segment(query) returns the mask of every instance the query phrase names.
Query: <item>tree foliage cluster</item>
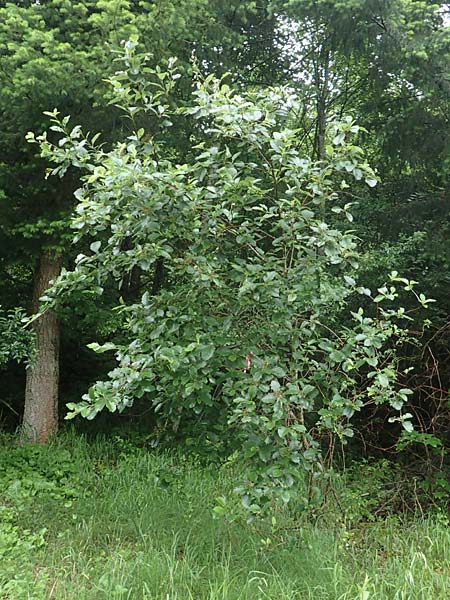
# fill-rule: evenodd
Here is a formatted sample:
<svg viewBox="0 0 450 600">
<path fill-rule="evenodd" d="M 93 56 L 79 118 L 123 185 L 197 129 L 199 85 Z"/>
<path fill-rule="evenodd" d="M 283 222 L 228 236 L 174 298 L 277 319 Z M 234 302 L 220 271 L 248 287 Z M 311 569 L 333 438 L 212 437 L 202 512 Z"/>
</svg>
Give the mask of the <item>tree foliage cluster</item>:
<svg viewBox="0 0 450 600">
<path fill-rule="evenodd" d="M 153 2 L 54 2 L 1 4 L 3 50 L 0 54 L 0 119 L 6 124 L 0 140 L 0 185 L 3 191 L 1 238 L 5 251 L 0 269 L 13 284 L 10 298 L 1 296 L 2 303 L 10 309 L 32 297 L 31 272 L 42 285 L 63 261 L 62 273 L 42 299 L 44 307 L 35 323 L 37 356 L 29 371 L 26 403 L 44 406 L 33 386 L 56 370 L 40 359 L 40 332 L 54 326 L 48 341 L 56 365 L 59 332 L 54 313 L 63 321 L 63 336 L 88 365 L 101 365 L 104 373 L 82 398 L 69 404 L 69 416 L 95 417 L 102 410 L 127 413 L 135 401 L 150 407 L 158 432 L 237 452 L 250 467 L 241 491 L 245 505 L 256 514 L 273 495 L 287 502 L 306 472 L 313 481 L 324 464 L 357 433 L 369 444 L 409 448 L 414 456 L 426 457 L 432 473 L 442 466 L 447 418 L 445 381 L 448 371 L 448 214 L 449 84 L 450 31 L 446 6 L 422 0 L 314 2 L 277 0 L 262 2 Z M 29 438 L 42 439 L 32 422 L 36 407 L 23 421 Z M 88 341 L 97 354 L 113 353 L 100 364 L 84 349 Z M 43 257 L 54 256 L 53 268 L 42 273 Z M 43 173 L 51 162 L 52 176 L 44 180 Z M 62 375 L 70 371 L 63 354 Z"/>
</svg>

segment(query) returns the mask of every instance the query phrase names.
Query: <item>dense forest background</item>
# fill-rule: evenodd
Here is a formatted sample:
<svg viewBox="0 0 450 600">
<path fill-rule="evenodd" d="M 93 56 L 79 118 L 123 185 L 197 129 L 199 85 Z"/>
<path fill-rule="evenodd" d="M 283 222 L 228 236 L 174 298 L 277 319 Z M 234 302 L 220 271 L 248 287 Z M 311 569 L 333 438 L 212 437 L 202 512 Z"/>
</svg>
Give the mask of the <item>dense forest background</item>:
<svg viewBox="0 0 450 600">
<path fill-rule="evenodd" d="M 450 4 L 419 0 L 0 0 L 0 537 L 0 599 L 119 600 L 448 600 L 450 593 L 450 407 L 448 394 L 450 371 Z"/>
<path fill-rule="evenodd" d="M 398 385 L 413 392 L 406 401 L 418 437 L 404 443 L 411 462 L 426 459 L 430 469 L 442 466 L 442 449 L 448 445 L 449 309 L 449 198 L 450 38 L 449 7 L 424 0 L 310 1 L 264 0 L 226 3 L 189 0 L 182 2 L 58 1 L 0 3 L 0 205 L 2 341 L 1 348 L 3 386 L 0 401 L 1 426 L 8 432 L 32 425 L 30 439 L 45 441 L 65 416 L 67 403 L 76 404 L 95 381 L 105 379 L 116 362 L 108 353 L 95 354 L 86 344 L 124 341 L 124 320 L 114 308 L 119 302 L 132 305 L 147 292 L 153 295 L 177 285 L 164 273 L 164 258 L 154 256 L 148 269 L 130 262 L 117 285 L 108 282 L 100 296 L 93 287 L 75 293 L 69 301 L 43 313 L 28 330 L 35 330 L 32 342 L 20 323 L 25 313 L 37 312 L 44 291 L 62 268 L 72 270 L 75 257 L 86 250 L 94 238 L 72 244 L 71 214 L 77 202 L 73 195 L 83 176 L 73 167 L 62 178 L 44 176 L 50 164 L 26 138 L 29 131 L 38 135 L 52 126 L 51 111 L 55 108 L 86 132 L 100 132 L 103 148 L 112 147 L 139 126 L 155 130 L 153 117 L 143 112 L 131 126 L 116 103 L 110 86 L 123 40 L 138 39 L 136 51 L 150 54 L 149 72 L 176 55 L 181 79 L 170 101 L 180 107 L 192 94 L 192 77 L 224 76 L 229 86 L 251 95 L 281 84 L 296 92 L 299 101 L 295 125 L 299 154 L 319 162 L 327 160 L 328 128 L 345 117 L 355 124 L 356 138 L 376 176 L 354 174 L 354 183 L 341 191 L 355 218 L 350 225 L 359 247 L 358 279 L 362 287 L 377 291 L 393 270 L 408 281 L 416 281 L 419 294 L 436 301 L 418 304 L 413 296 L 400 297 L 401 303 L 415 318 L 408 327 L 412 338 L 397 342 Z M 356 453 L 396 455 L 401 431 L 397 425 L 388 424 L 389 410 L 375 402 L 357 412 L 352 447 Z M 108 431 L 121 425 L 160 431 L 163 426 L 145 393 L 132 406 L 116 414 L 101 413 L 92 424 L 77 418 L 76 427 Z M 186 116 L 180 116 L 163 133 L 168 155 L 190 161 L 190 139 L 202 137 Z M 242 348 L 238 370 L 245 370 L 251 355 Z M 201 435 L 187 416 L 187 437 Z M 133 253 L 133 236 L 123 241 L 123 253 Z M 206 403 L 203 419 L 217 419 Z M 58 144 L 58 132 L 52 131 L 49 140 Z M 440 451 L 430 456 L 430 446 Z"/>
</svg>

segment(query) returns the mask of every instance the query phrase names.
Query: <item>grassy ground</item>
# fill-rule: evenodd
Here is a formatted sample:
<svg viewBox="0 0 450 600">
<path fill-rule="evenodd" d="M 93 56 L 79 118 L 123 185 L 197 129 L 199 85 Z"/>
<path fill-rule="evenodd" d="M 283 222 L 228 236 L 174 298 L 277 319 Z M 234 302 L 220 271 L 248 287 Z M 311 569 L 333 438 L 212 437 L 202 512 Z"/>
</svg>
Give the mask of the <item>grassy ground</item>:
<svg viewBox="0 0 450 600">
<path fill-rule="evenodd" d="M 228 494 L 236 484 L 233 468 L 206 468 L 195 460 L 179 455 L 138 450 L 119 439 L 90 443 L 72 435 L 55 442 L 48 448 L 21 448 L 4 439 L 0 444 L 0 599 L 5 600 L 99 600 L 104 599 L 177 600 L 443 600 L 450 598 L 450 532 L 444 519 L 418 519 L 407 524 L 394 517 L 374 522 L 360 522 L 349 528 L 339 518 L 325 526 L 319 519 L 314 525 L 279 514 L 275 531 L 272 524 L 252 526 L 215 517 L 212 509 L 216 498 Z"/>
</svg>

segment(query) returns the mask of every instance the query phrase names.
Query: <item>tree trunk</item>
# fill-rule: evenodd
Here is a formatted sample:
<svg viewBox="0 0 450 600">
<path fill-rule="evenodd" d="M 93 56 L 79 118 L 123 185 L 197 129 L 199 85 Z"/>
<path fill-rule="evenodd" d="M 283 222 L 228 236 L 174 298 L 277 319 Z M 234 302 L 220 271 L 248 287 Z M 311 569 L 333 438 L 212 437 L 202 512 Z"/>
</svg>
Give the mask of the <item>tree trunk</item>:
<svg viewBox="0 0 450 600">
<path fill-rule="evenodd" d="M 327 48 L 323 48 L 319 56 L 320 63 L 316 64 L 315 75 L 315 84 L 317 91 L 317 117 L 315 141 L 316 159 L 322 162 L 325 158 L 325 141 L 327 122 L 329 87 L 329 52 Z"/>
<path fill-rule="evenodd" d="M 57 431 L 58 423 L 59 350 L 60 332 L 59 321 L 55 313 L 47 311 L 33 323 L 36 339 L 36 355 L 34 361 L 27 370 L 26 377 L 25 404 L 21 438 L 22 443 L 46 443 L 49 436 Z M 39 299 L 49 286 L 51 280 L 59 275 L 61 267 L 61 258 L 46 251 L 41 255 L 35 276 L 32 306 L 32 310 L 35 314 L 39 308 Z"/>
</svg>

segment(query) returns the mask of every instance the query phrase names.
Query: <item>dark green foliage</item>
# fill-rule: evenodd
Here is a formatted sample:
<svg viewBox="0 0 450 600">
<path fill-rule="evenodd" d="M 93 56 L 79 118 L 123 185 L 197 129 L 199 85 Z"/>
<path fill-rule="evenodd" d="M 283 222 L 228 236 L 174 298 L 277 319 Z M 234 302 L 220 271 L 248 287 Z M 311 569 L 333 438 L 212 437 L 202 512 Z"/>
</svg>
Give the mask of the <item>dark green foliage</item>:
<svg viewBox="0 0 450 600">
<path fill-rule="evenodd" d="M 29 130 L 42 131 L 49 125 L 49 118 L 43 113 L 57 106 L 78 120 L 86 129 L 102 130 L 104 140 L 115 140 L 129 129 L 129 122 L 121 117 L 114 106 L 105 106 L 106 79 L 114 72 L 114 49 L 119 47 L 121 41 L 134 34 L 140 34 L 143 47 L 159 61 L 175 53 L 184 72 L 191 70 L 190 59 L 193 52 L 206 68 L 239 70 L 241 79 L 259 78 L 262 72 L 275 72 L 278 52 L 270 38 L 274 30 L 265 2 L 252 3 L 193 0 L 153 2 L 53 0 L 42 2 L 0 2 L 0 202 L 0 304 L 8 309 L 19 306 L 29 309 L 33 283 L 33 272 L 43 249 L 63 253 L 65 262 L 72 261 L 69 223 L 74 191 L 78 184 L 75 172 L 61 181 L 45 178 L 46 165 L 24 139 Z M 102 307 L 82 296 L 63 316 L 61 377 L 62 391 L 78 398 L 95 377 L 91 372 L 101 368 L 100 361 L 92 367 L 82 358 L 94 326 L 100 336 L 113 320 L 109 308 L 117 300 L 106 293 Z M 7 388 L 8 402 L 14 405 L 8 416 L 22 412 L 24 381 L 23 373 L 10 370 Z M 137 286 L 125 281 L 122 294 L 135 290 Z M 79 360 L 70 360 L 70 356 L 77 356 Z M 181 137 L 175 130 L 174 139 Z"/>
<path fill-rule="evenodd" d="M 23 361 L 28 362 L 32 359 L 33 351 L 33 336 L 30 330 L 25 328 L 25 313 L 22 309 L 18 308 L 13 309 L 5 313 L 0 306 L 0 367 L 5 367 L 9 361 L 14 361 L 19 362 Z"/>
<path fill-rule="evenodd" d="M 401 451 L 424 477 L 430 493 L 444 496 L 448 486 L 444 473 L 450 439 L 448 333 L 450 262 L 448 250 L 450 111 L 448 7 L 422 0 L 231 1 L 87 2 L 53 0 L 46 2 L 0 2 L 0 279 L 0 302 L 7 312 L 0 317 L 0 363 L 7 371 L 1 405 L 16 427 L 23 385 L 15 361 L 30 357 L 30 338 L 13 307 L 28 306 L 36 257 L 43 248 L 66 251 L 66 267 L 78 252 L 79 266 L 64 276 L 72 298 L 61 310 L 63 325 L 62 395 L 74 410 L 92 417 L 99 408 L 122 409 L 139 397 L 134 415 L 147 414 L 149 428 L 158 420 L 153 439 L 165 432 L 193 447 L 201 443 L 206 454 L 243 447 L 251 469 L 250 487 L 265 498 L 267 487 L 256 485 L 261 464 L 271 484 L 299 471 L 285 454 L 282 470 L 275 463 L 294 439 L 310 439 L 299 453 L 302 465 L 345 442 L 369 454 Z M 82 206 L 75 223 L 80 230 L 79 249 L 71 248 L 69 225 L 74 190 L 80 185 L 78 170 L 69 168 L 63 180 L 43 177 L 46 164 L 24 140 L 25 132 L 46 129 L 54 106 L 73 118 L 62 126 L 73 138 L 59 144 L 59 160 L 92 169 L 78 198 Z M 204 74 L 231 72 L 222 82 L 231 86 L 219 94 L 204 86 L 205 97 L 192 109 L 191 95 L 192 53 Z M 369 290 L 388 304 L 394 299 L 417 319 L 408 335 L 383 314 L 382 334 Z M 149 51 L 146 70 L 130 54 L 127 72 L 113 78 L 120 41 L 139 34 L 139 49 Z M 296 110 L 287 115 L 266 101 L 264 89 L 277 82 L 290 82 L 296 92 Z M 167 90 L 166 63 L 177 54 L 181 79 Z M 76 124 L 86 131 L 102 131 L 102 148 L 88 146 Z M 138 105 L 151 79 L 154 114 Z M 98 350 L 115 350 L 118 365 L 108 351 L 95 357 L 85 346 L 95 338 Z M 113 379 L 96 384 L 80 405 L 80 395 L 109 370 Z M 286 196 L 297 185 L 304 214 Z M 377 174 L 369 173 L 358 149 L 362 146 Z M 244 134 L 236 129 L 236 115 L 249 120 Z M 424 297 L 407 292 L 411 281 L 418 281 Z M 304 174 L 285 168 L 306 159 Z M 306 244 L 298 242 L 308 227 L 317 229 Z M 62 132 L 53 129 L 47 140 L 55 144 Z M 259 146 L 248 134 L 267 136 Z M 119 106 L 137 106 L 124 117 Z M 145 192 L 138 203 L 135 185 Z M 115 86 L 112 103 L 107 80 Z M 383 286 L 391 271 L 399 274 Z M 242 91 L 240 104 L 232 90 Z M 392 411 L 406 405 L 400 416 Z M 104 417 L 102 427 L 113 424 Z"/>
</svg>

